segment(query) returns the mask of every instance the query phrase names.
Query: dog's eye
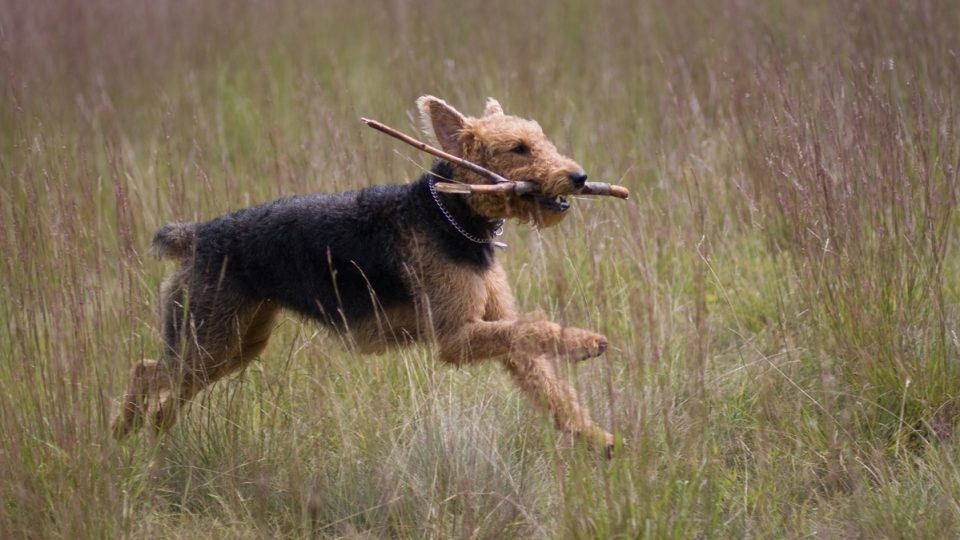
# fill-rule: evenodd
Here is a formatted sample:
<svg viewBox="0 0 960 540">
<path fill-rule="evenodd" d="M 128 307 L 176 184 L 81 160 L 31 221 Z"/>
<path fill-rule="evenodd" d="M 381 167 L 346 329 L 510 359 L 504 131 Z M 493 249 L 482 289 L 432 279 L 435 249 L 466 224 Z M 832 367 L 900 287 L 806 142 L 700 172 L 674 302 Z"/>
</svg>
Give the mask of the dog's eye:
<svg viewBox="0 0 960 540">
<path fill-rule="evenodd" d="M 520 155 L 525 155 L 530 152 L 530 148 L 526 144 L 520 143 L 511 148 L 511 152 Z"/>
</svg>

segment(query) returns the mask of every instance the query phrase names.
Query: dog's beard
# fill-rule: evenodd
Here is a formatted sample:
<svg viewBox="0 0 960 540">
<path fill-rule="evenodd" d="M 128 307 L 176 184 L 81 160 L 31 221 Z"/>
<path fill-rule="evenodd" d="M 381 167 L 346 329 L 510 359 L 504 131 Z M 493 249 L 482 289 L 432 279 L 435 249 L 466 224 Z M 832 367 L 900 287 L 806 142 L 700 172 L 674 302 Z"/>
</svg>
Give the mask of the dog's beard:
<svg viewBox="0 0 960 540">
<path fill-rule="evenodd" d="M 565 218 L 570 206 L 565 197 L 561 196 L 551 198 L 529 195 L 506 197 L 499 195 L 472 195 L 469 203 L 472 209 L 482 216 L 493 219 L 515 219 L 523 223 L 528 223 L 540 229 L 551 227 L 559 223 Z"/>
</svg>

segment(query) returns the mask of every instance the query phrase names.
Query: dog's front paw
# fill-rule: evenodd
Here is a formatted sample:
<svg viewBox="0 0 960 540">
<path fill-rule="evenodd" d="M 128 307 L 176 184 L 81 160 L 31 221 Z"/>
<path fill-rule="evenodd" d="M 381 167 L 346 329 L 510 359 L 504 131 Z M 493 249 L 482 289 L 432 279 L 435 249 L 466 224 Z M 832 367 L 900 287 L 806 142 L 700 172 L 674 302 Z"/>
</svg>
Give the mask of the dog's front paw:
<svg viewBox="0 0 960 540">
<path fill-rule="evenodd" d="M 580 361 L 596 357 L 604 353 L 608 346 L 608 341 L 605 336 L 581 329 L 577 328 L 563 328 L 561 335 L 562 348 L 561 353 L 566 359 L 574 361 Z"/>
<path fill-rule="evenodd" d="M 605 458 L 610 459 L 614 458 L 616 447 L 616 443 L 614 435 L 595 425 L 593 425 L 582 431 L 574 431 L 574 436 L 578 438 L 583 438 L 591 444 L 594 450 L 602 454 Z"/>
</svg>

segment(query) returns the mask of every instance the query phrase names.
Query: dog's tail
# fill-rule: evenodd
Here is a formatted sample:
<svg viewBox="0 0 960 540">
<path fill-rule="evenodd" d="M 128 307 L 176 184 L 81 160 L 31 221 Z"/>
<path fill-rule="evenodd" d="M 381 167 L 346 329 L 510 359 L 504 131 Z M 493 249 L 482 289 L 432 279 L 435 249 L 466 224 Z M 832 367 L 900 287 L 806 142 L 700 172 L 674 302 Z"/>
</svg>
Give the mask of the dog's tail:
<svg viewBox="0 0 960 540">
<path fill-rule="evenodd" d="M 181 260 L 185 259 L 193 253 L 196 241 L 198 223 L 169 223 L 160 228 L 155 234 L 151 247 L 153 254 L 159 258 L 167 258 Z"/>
</svg>

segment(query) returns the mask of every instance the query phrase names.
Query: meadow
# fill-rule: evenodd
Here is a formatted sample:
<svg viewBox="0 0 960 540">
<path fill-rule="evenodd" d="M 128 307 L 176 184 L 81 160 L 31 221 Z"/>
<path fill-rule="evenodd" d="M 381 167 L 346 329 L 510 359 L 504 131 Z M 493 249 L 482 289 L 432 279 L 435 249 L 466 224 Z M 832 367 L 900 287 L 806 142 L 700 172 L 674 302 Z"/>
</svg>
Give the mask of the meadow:
<svg viewBox="0 0 960 540">
<path fill-rule="evenodd" d="M 519 2 L 229 0 L 0 0 L 0 514 L 2 538 L 704 538 L 934 538 L 960 535 L 960 210 L 960 5 L 949 1 L 785 2 L 626 0 Z M 228 211 L 292 194 L 337 191 L 416 179 L 428 158 L 360 124 L 361 115 L 416 133 L 415 98 L 427 92 L 478 115 L 487 96 L 497 97 L 509 113 L 538 120 L 558 147 L 583 165 L 592 178 L 630 187 L 631 200 L 579 199 L 561 226 L 541 231 L 509 224 L 500 254 L 522 308 L 608 335 L 612 350 L 567 372 L 596 419 L 620 437 L 623 446 L 610 462 L 555 431 L 549 419 L 529 406 L 497 364 L 450 368 L 427 346 L 371 357 L 357 354 L 346 339 L 292 316 L 283 318 L 266 353 L 249 370 L 206 391 L 174 429 L 159 441 L 144 433 L 118 444 L 108 432 L 131 362 L 160 354 L 156 309 L 159 282 L 173 267 L 146 252 L 154 230 L 170 220 L 206 220 Z"/>
</svg>

